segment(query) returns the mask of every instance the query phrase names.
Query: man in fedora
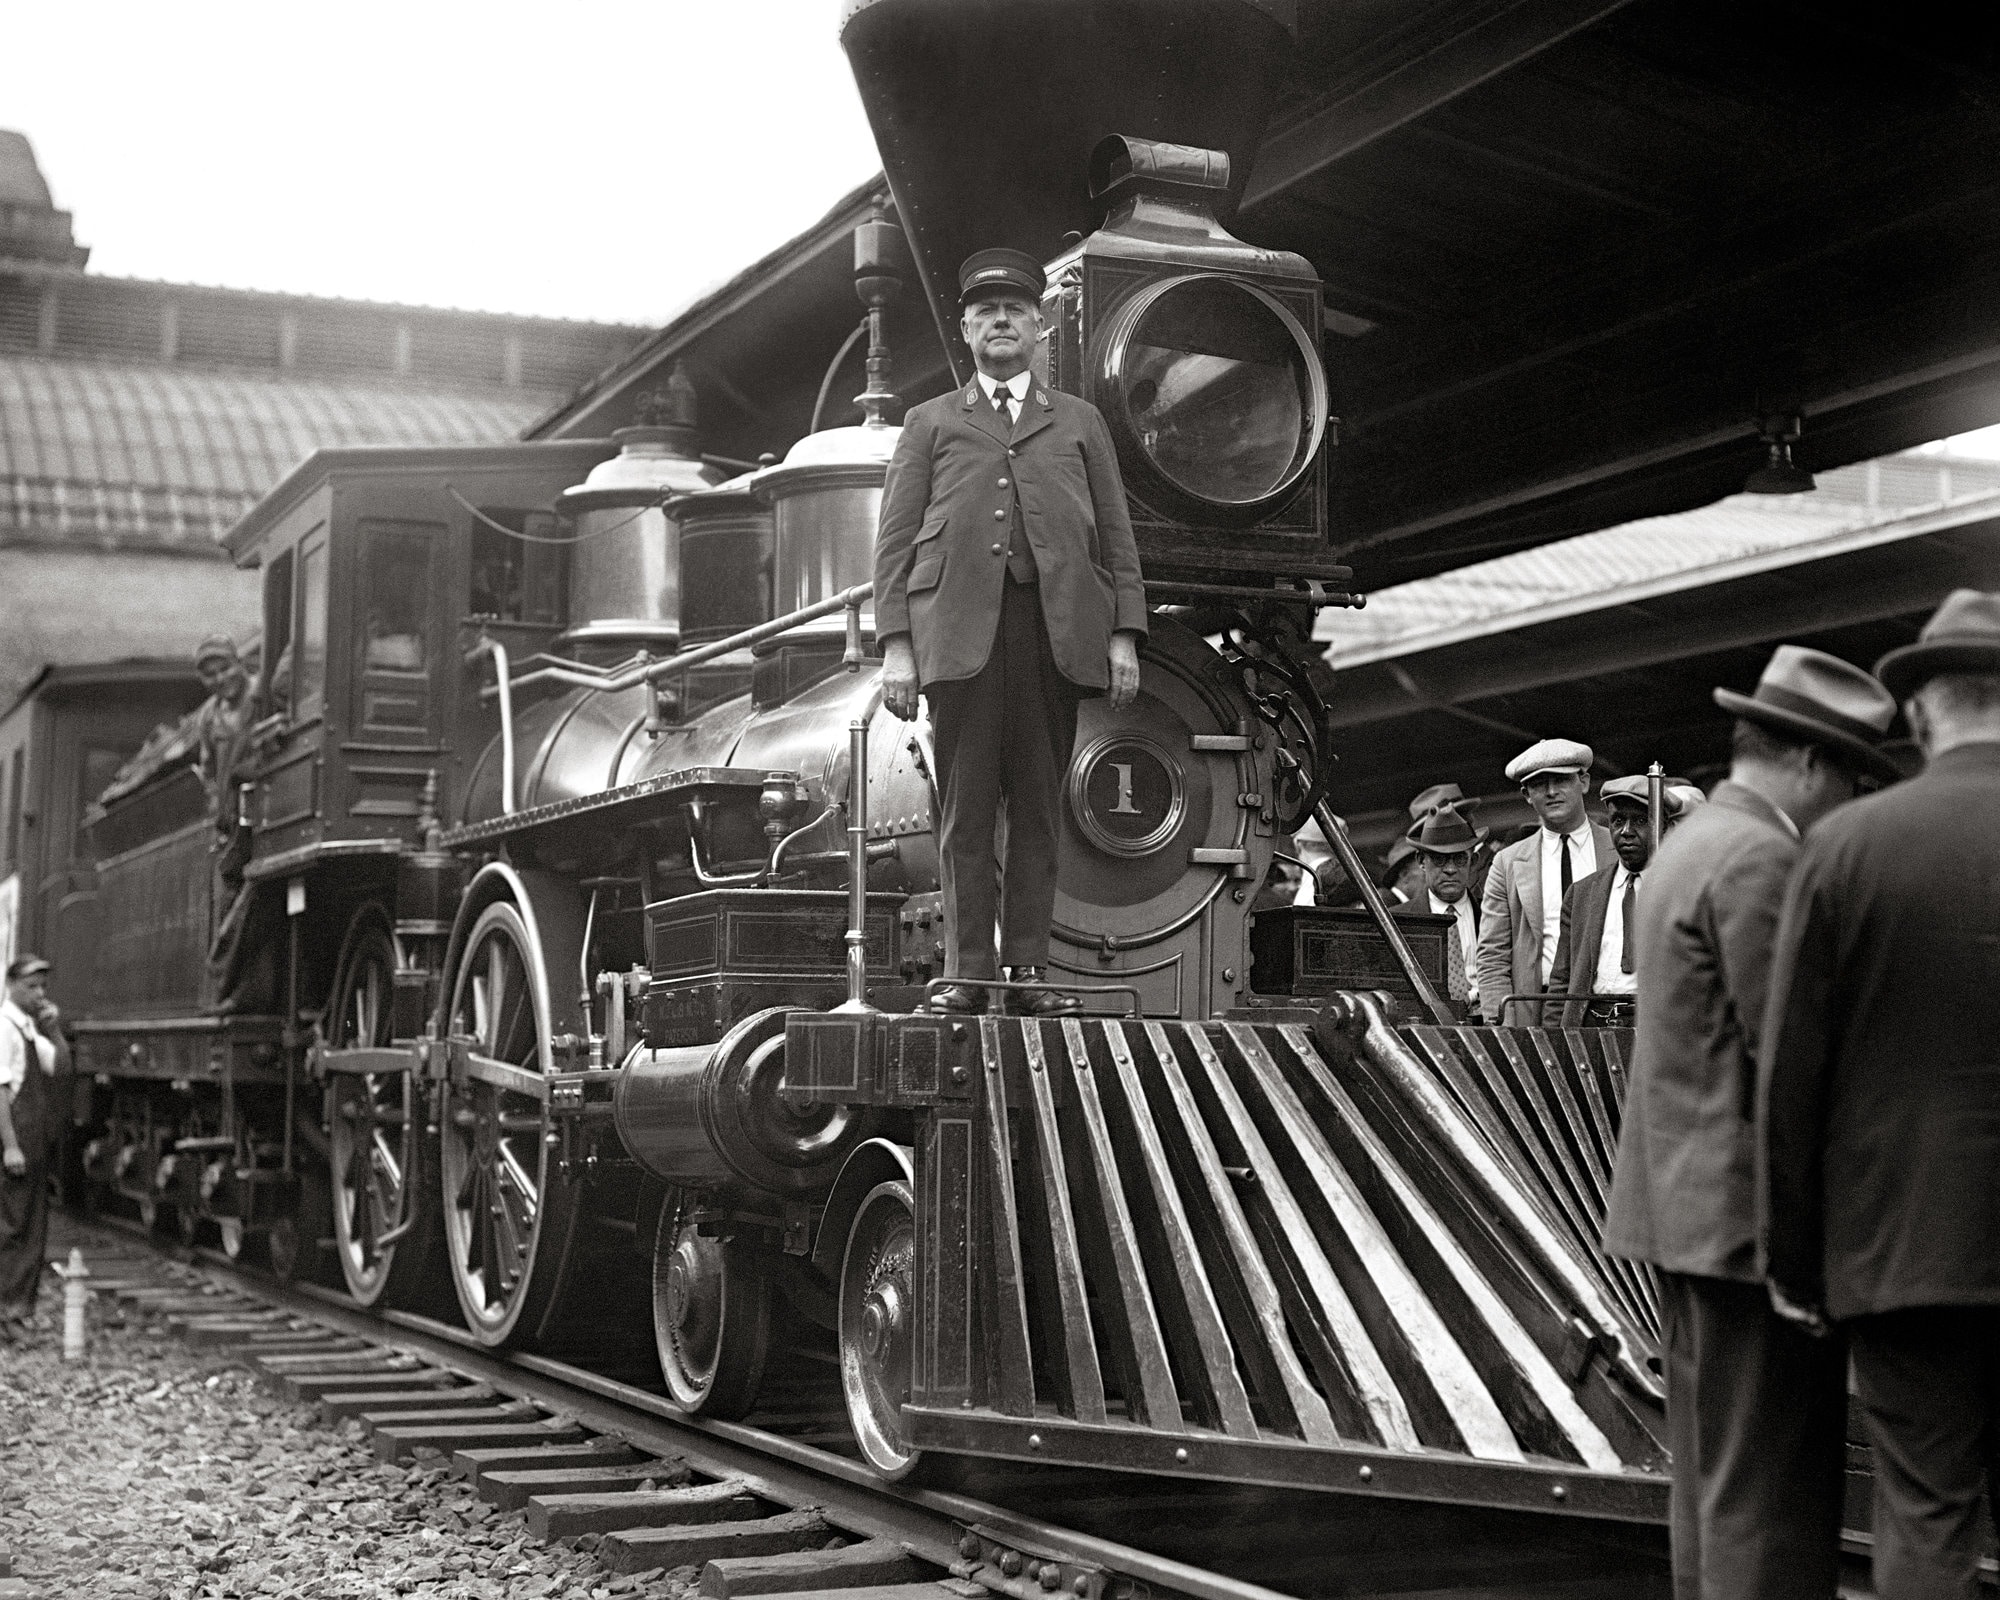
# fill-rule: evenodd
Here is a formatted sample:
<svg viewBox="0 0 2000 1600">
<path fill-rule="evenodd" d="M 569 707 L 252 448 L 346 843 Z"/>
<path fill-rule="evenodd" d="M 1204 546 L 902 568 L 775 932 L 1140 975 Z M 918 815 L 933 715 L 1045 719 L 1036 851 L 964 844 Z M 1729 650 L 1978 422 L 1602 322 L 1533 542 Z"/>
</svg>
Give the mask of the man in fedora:
<svg viewBox="0 0 2000 1600">
<path fill-rule="evenodd" d="M 1471 1016 L 1478 1016 L 1478 918 L 1469 893 L 1472 859 L 1487 837 L 1486 830 L 1476 829 L 1454 803 L 1442 801 L 1421 817 L 1404 837 L 1415 851 L 1424 871 L 1424 887 L 1409 903 L 1393 908 L 1396 915 L 1439 915 L 1453 917 L 1453 934 L 1447 948 L 1448 997 L 1463 1004 Z"/>
<path fill-rule="evenodd" d="M 1652 853 L 1649 786 L 1646 777 L 1635 775 L 1609 780 L 1601 786 L 1615 860 L 1575 884 L 1564 902 L 1557 953 L 1547 985 L 1551 995 L 1598 996 L 1544 1008 L 1544 1025 L 1568 1027 L 1632 1027 L 1636 990 L 1636 898 Z M 1663 822 L 1670 826 L 1686 804 L 1673 786 L 1662 786 Z"/>
<path fill-rule="evenodd" d="M 1856 1390 L 1875 1449 L 1874 1588 L 1885 1600 L 1981 1594 L 1982 1488 L 1993 1491 L 2000 1426 L 2000 848 L 2000 594 L 1960 590 L 1946 598 L 1914 644 L 1888 653 L 1875 667 L 1928 761 L 1917 777 L 1830 816 L 1807 840 L 1783 905 L 1765 1017 L 1758 1121 L 1767 1272 L 1775 1303 L 1809 1325 L 1820 1315 L 1841 1325 L 1851 1349 Z"/>
<path fill-rule="evenodd" d="M 1037 381 L 1030 364 L 1043 330 L 1038 306 L 1046 283 L 1039 263 L 1019 250 L 988 249 L 970 256 L 960 269 L 961 329 L 977 370 L 970 384 L 910 409 L 885 482 L 877 538 L 874 600 L 885 706 L 897 716 L 914 717 L 920 692 L 930 703 L 940 803 L 941 874 L 947 919 L 946 976 L 993 981 L 1001 964 L 1034 989 L 1013 994 L 1014 1010 L 1043 1017 L 1076 1011 L 1076 1001 L 1044 985 L 1055 899 L 1059 806 L 1082 698 L 1102 694 L 1119 710 L 1136 697 L 1147 612 L 1136 545 L 1109 429 L 1093 405 Z M 947 1012 L 983 1012 L 988 992 L 975 982 L 948 985 L 935 1002 Z M 996 822 L 1005 817 L 1005 844 L 996 861 Z"/>
<path fill-rule="evenodd" d="M 1814 1339 L 1773 1312 L 1757 1269 L 1753 1119 L 1759 1034 L 1779 905 L 1804 832 L 1868 781 L 1893 781 L 1895 770 L 1879 749 L 1896 709 L 1890 695 L 1862 669 L 1821 652 L 1784 644 L 1775 651 L 1751 695 L 1718 687 L 1714 700 L 1734 717 L 1730 777 L 1665 840 L 1635 901 L 1636 1037 L 1603 1240 L 1606 1253 L 1654 1265 L 1660 1281 L 1668 1441 L 1673 1460 L 1670 1530 L 1677 1597 L 1826 1600 L 1834 1594 L 1844 1466 L 1845 1360 L 1839 1341 Z"/>
<path fill-rule="evenodd" d="M 1482 893 L 1478 982 L 1482 1012 L 1491 1023 L 1530 1026 L 1538 1021 L 1539 1006 L 1523 1002 L 1505 1003 L 1508 994 L 1537 995 L 1544 990 L 1559 944 L 1562 899 L 1574 885 L 1611 857 L 1609 831 L 1589 820 L 1585 805 L 1594 755 L 1589 745 L 1556 737 L 1533 744 L 1507 765 L 1506 772 L 1539 818 L 1540 826 L 1530 835 L 1495 854 Z"/>
</svg>

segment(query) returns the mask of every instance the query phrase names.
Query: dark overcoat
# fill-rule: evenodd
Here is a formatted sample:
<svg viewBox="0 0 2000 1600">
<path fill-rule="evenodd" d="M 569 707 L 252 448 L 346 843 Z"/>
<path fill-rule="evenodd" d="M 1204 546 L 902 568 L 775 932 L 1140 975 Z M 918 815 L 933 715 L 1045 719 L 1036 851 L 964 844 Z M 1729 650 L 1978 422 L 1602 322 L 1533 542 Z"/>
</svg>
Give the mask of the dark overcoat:
<svg viewBox="0 0 2000 1600">
<path fill-rule="evenodd" d="M 1613 883 L 1620 864 L 1614 857 L 1613 862 L 1573 884 L 1564 904 L 1558 949 L 1551 968 L 1548 992 L 1587 994 L 1595 990 L 1596 970 Z M 1545 1008 L 1544 1026 L 1580 1027 L 1583 1023 L 1584 1002 L 1578 1000 L 1560 1008 Z"/>
<path fill-rule="evenodd" d="M 875 632 L 879 641 L 904 633 L 911 636 L 920 686 L 971 678 L 983 667 L 992 649 L 1008 574 L 1006 552 L 1016 513 L 1038 568 L 1041 607 L 1056 666 L 1064 678 L 1084 689 L 1101 690 L 1109 684 L 1108 649 L 1113 631 L 1146 632 L 1146 607 L 1139 560 L 1112 440 L 1101 416 L 1088 402 L 1037 383 L 1031 385 L 1011 434 L 976 381 L 910 410 L 885 483 L 876 547 Z"/>
<path fill-rule="evenodd" d="M 1675 827 L 1648 868 L 1635 906 L 1636 1038 L 1603 1241 L 1605 1252 L 1686 1274 L 1744 1281 L 1757 1280 L 1754 1156 L 1755 1059 L 1779 911 L 1799 842 L 1783 813 L 1756 792 L 1732 781 L 1719 785 L 1709 802 Z"/>
<path fill-rule="evenodd" d="M 1839 810 L 1813 829 L 1787 895 L 1771 983 L 1759 1132 L 1767 1271 L 1788 1290 L 1842 1318 L 1915 1306 L 2000 1304 L 2000 743 L 1977 743 L 1946 751 L 1916 778 Z"/>
</svg>

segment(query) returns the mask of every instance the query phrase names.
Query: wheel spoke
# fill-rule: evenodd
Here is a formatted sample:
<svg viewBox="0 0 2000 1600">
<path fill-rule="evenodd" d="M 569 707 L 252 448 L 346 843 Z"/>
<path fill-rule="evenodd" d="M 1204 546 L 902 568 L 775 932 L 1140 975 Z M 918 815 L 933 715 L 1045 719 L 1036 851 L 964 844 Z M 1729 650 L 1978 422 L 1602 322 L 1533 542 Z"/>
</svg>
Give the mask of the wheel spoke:
<svg viewBox="0 0 2000 1600">
<path fill-rule="evenodd" d="M 510 1180 L 519 1198 L 526 1222 L 532 1224 L 539 1210 L 539 1191 L 513 1151 L 503 1143 L 497 1149 L 497 1157 L 502 1173 Z"/>
<path fill-rule="evenodd" d="M 373 1131 L 374 1167 L 381 1176 L 387 1179 L 392 1191 L 399 1195 L 403 1186 L 402 1166 L 385 1133 L 378 1125 Z"/>
</svg>

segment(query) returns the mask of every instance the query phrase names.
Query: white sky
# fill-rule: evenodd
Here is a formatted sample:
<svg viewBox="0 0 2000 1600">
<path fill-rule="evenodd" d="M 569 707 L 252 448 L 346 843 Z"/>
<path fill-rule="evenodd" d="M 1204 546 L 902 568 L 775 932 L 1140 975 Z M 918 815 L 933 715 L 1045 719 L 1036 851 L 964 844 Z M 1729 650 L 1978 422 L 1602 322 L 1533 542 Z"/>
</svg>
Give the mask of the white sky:
<svg viewBox="0 0 2000 1600">
<path fill-rule="evenodd" d="M 0 68 L 0 122 L 29 136 L 58 206 L 71 211 L 94 273 L 388 301 L 657 324 L 810 223 L 880 166 L 837 36 L 840 0 L 579 0 L 531 6 L 512 0 L 355 0 L 309 5 L 296 0 L 106 0 L 10 7 Z"/>
</svg>

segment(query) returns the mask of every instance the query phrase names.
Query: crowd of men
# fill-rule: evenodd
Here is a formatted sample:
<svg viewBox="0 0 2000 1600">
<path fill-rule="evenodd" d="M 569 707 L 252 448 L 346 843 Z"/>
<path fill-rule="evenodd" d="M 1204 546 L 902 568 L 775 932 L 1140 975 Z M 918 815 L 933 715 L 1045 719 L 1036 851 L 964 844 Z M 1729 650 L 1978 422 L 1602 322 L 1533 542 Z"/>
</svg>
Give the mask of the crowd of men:
<svg viewBox="0 0 2000 1600">
<path fill-rule="evenodd" d="M 1874 1586 L 1888 1600 L 1979 1594 L 1983 1499 L 2000 1491 L 2000 846 L 2000 595 L 1963 590 L 1948 597 L 1914 644 L 1885 656 L 1872 673 L 1817 650 L 1780 646 L 1749 695 L 1718 687 L 1714 701 L 1733 719 L 1729 776 L 1710 792 L 1668 781 L 1656 851 L 1648 778 L 1618 777 L 1600 786 L 1605 821 L 1589 817 L 1592 750 L 1566 738 L 1539 741 L 1506 766 L 1538 824 L 1499 850 L 1456 785 L 1438 785 L 1411 801 L 1412 824 L 1380 880 L 1398 915 L 1449 915 L 1448 993 L 1466 1015 L 1492 1024 L 1631 1027 L 1636 1035 L 1603 1249 L 1653 1268 L 1661 1288 L 1676 1593 L 1683 1600 L 1836 1594 L 1850 1385 L 1875 1451 Z M 1907 781 L 1885 745 L 1899 708 L 1926 764 Z"/>
</svg>

